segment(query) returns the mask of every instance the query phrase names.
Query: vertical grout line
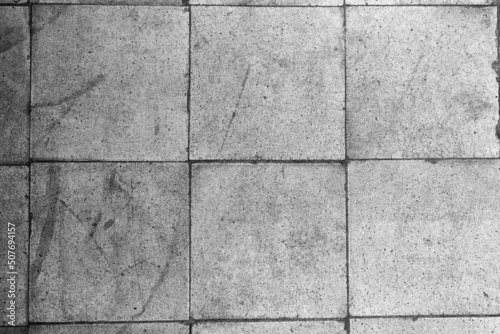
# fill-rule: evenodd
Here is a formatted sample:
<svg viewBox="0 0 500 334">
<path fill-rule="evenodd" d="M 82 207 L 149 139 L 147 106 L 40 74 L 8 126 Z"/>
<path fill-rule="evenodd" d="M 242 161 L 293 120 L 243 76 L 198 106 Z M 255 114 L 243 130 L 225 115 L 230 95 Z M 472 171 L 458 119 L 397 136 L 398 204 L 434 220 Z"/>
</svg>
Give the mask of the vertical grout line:
<svg viewBox="0 0 500 334">
<path fill-rule="evenodd" d="M 188 27 L 189 25 L 188 38 L 188 86 L 187 101 L 188 123 L 188 166 L 189 170 L 188 179 L 189 184 L 188 195 L 188 208 L 189 212 L 188 225 L 188 245 L 189 243 L 188 258 L 189 261 L 188 266 L 188 319 L 192 320 L 191 311 L 191 289 L 192 281 L 191 279 L 192 247 L 191 235 L 192 225 L 191 219 L 192 213 L 192 163 L 190 159 L 191 154 L 190 149 L 191 126 L 190 128 L 191 120 L 191 111 L 190 107 L 191 93 L 191 53 L 192 49 L 191 46 L 192 22 L 192 18 L 191 7 L 188 0 L 183 0 L 183 3 L 187 5 L 189 16 Z M 192 330 L 192 326 L 190 323 L 190 334 L 191 334 Z"/>
<path fill-rule="evenodd" d="M 26 315 L 26 325 L 29 330 L 30 316 L 30 278 L 31 238 L 31 227 L 32 223 L 31 204 L 31 132 L 32 134 L 31 125 L 31 120 L 32 90 L 32 54 L 33 32 L 32 24 L 33 16 L 33 10 L 31 0 L 28 0 L 28 11 L 29 19 L 28 23 L 29 27 L 29 81 L 28 114 L 28 119 L 27 123 L 28 127 L 28 225 L 27 248 L 27 257 L 26 261 L 27 265 L 26 274 L 26 280 L 27 284 L 25 301 Z"/>
<path fill-rule="evenodd" d="M 347 147 L 347 19 L 346 0 L 344 0 L 343 9 L 343 23 L 344 45 L 344 143 L 345 165 L 344 164 L 345 172 L 345 213 L 346 221 L 345 219 L 346 255 L 346 310 L 345 329 L 347 334 L 350 334 L 350 291 L 349 268 L 349 223 L 348 200 L 348 169 L 349 161 Z"/>
</svg>

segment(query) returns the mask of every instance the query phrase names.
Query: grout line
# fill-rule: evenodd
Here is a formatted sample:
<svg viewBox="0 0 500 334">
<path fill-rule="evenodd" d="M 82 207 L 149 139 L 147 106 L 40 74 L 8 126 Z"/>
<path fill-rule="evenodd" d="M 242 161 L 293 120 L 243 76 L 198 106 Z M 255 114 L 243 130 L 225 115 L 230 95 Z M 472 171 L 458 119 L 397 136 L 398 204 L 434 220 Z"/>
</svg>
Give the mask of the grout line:
<svg viewBox="0 0 500 334">
<path fill-rule="evenodd" d="M 30 0 L 28 0 L 29 30 L 29 78 L 28 119 L 27 123 L 28 129 L 28 195 L 28 225 L 27 248 L 27 259 L 26 280 L 27 284 L 26 291 L 26 301 L 25 305 L 26 311 L 26 325 L 29 326 L 30 312 L 30 275 L 31 269 L 30 271 L 31 262 L 30 264 L 31 252 L 32 214 L 31 205 L 32 207 L 31 198 L 32 200 L 31 191 L 31 130 L 32 124 L 31 120 L 32 116 L 32 112 L 31 108 L 32 102 L 32 73 L 33 55 L 32 51 L 33 37 L 33 8 Z"/>
<path fill-rule="evenodd" d="M 192 292 L 192 165 L 190 161 L 191 153 L 191 103 L 191 64 L 192 42 L 192 15 L 191 6 L 188 7 L 189 15 L 189 19 L 188 24 L 189 28 L 188 35 L 188 84 L 187 101 L 188 123 L 188 129 L 187 133 L 188 139 L 188 150 L 187 148 L 189 166 L 188 167 L 189 172 L 188 177 L 189 188 L 188 191 L 188 242 L 188 318 L 192 320 L 192 303 L 191 298 Z M 189 332 L 192 334 L 192 324 L 190 324 Z M 189 6 L 189 0 L 183 0 L 183 4 L 185 1 Z"/>
<path fill-rule="evenodd" d="M 345 248 L 346 253 L 345 256 L 346 261 L 345 265 L 346 271 L 346 309 L 345 330 L 347 334 L 350 334 L 350 300 L 349 255 L 349 224 L 348 201 L 348 164 L 349 160 L 347 146 L 347 15 L 346 0 L 344 0 L 343 13 L 344 56 L 344 128 L 344 149 L 345 163 L 343 163 L 345 176 L 345 183 L 344 187 L 345 193 Z"/>
</svg>

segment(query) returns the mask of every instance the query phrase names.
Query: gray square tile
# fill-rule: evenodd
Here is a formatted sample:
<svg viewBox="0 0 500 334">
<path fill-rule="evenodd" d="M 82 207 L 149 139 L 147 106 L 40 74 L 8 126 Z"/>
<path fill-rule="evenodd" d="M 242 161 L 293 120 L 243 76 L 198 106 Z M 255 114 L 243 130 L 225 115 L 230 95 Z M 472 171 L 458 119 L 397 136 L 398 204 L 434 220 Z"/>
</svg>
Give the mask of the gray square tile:
<svg viewBox="0 0 500 334">
<path fill-rule="evenodd" d="M 60 325 L 36 325 L 30 327 L 30 334 L 96 334 L 100 333 L 115 334 L 134 334 L 138 333 L 151 334 L 189 334 L 189 326 L 175 323 L 165 323 L 161 324 L 145 323 L 129 323 L 127 324 L 102 324 Z"/>
<path fill-rule="evenodd" d="M 27 278 L 28 270 L 27 263 L 29 220 L 28 183 L 28 168 L 15 166 L 8 167 L 2 166 L 0 170 L 0 225 L 1 229 L 0 238 L 0 252 L 2 256 L 2 263 L 0 275 L 1 282 L 0 284 L 2 316 L 0 326 L 23 325 L 27 323 L 26 315 L 27 307 Z"/>
<path fill-rule="evenodd" d="M 286 334 L 290 333 L 301 334 L 345 334 L 344 323 L 331 321 L 324 321 L 304 322 L 255 322 L 233 323 L 228 322 L 224 323 L 214 323 L 198 324 L 193 327 L 193 334 L 252 334 L 256 333 L 263 334 Z"/>
<path fill-rule="evenodd" d="M 186 164 L 152 164 L 74 163 L 70 164 L 35 164 L 32 169 L 32 208 L 30 280 L 30 322 L 72 322 L 188 319 L 188 168 Z"/>
<path fill-rule="evenodd" d="M 191 135 L 190 150 L 191 159 L 344 159 L 344 72 L 343 13 L 341 8 L 283 8 L 217 7 L 193 7 L 192 19 Z"/>
<path fill-rule="evenodd" d="M 348 165 L 349 185 L 349 194 L 350 306 L 351 314 L 359 316 L 396 315 L 457 315 L 498 314 L 498 302 L 500 298 L 500 261 L 500 243 L 500 202 L 497 197 L 500 186 L 500 160 L 445 160 L 441 161 L 387 161 L 353 162 Z"/>
<path fill-rule="evenodd" d="M 137 6 L 133 7 L 107 6 L 47 5 L 34 7 L 32 122 L 32 157 L 41 159 L 76 160 L 105 160 L 174 161 L 187 159 L 187 111 L 188 29 L 189 13 L 182 8 Z"/>
<path fill-rule="evenodd" d="M 499 157 L 500 143 L 495 132 L 499 117 L 498 98 L 498 85 L 492 63 L 498 58 L 495 31 L 497 19 L 497 7 L 457 7 L 445 6 L 407 7 L 347 7 L 347 153 L 350 158 L 456 158 Z"/>
<path fill-rule="evenodd" d="M 29 118 L 29 76 L 30 58 L 29 51 L 30 44 L 29 29 L 29 7 L 19 7 L 1 6 L 0 11 L 0 125 L 0 163 L 26 163 L 29 158 L 28 138 L 29 134 L 28 122 Z"/>
<path fill-rule="evenodd" d="M 337 164 L 214 164 L 194 164 L 192 176 L 192 267 L 191 309 L 193 318 L 305 318 L 342 317 L 346 315 L 345 230 L 345 177 L 343 167 Z"/>
</svg>

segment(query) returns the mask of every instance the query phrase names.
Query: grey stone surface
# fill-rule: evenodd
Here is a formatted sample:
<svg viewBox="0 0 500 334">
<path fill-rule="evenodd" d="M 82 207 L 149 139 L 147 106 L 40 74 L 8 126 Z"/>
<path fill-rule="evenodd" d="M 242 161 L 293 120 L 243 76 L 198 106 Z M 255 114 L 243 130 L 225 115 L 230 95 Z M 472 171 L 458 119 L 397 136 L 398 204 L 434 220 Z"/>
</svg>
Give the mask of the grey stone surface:
<svg viewBox="0 0 500 334">
<path fill-rule="evenodd" d="M 29 131 L 28 127 L 29 95 L 29 7 L 17 7 L 1 6 L 0 11 L 0 163 L 23 163 L 28 161 L 28 139 Z"/>
<path fill-rule="evenodd" d="M 192 265 L 191 310 L 194 318 L 300 318 L 343 317 L 346 313 L 345 240 L 345 217 L 344 168 L 337 164 L 210 164 L 194 164 L 192 174 Z"/>
<path fill-rule="evenodd" d="M 17 327 L 19 326 L 12 327 L 8 326 L 10 327 L 0 327 L 0 334 L 28 334 L 28 327 Z"/>
<path fill-rule="evenodd" d="M 59 3 L 72 4 L 81 4 L 104 5 L 151 5 L 174 6 L 182 6 L 182 0 L 32 0 L 32 3 L 56 3 L 61 4 Z"/>
<path fill-rule="evenodd" d="M 187 111 L 188 29 L 189 13 L 179 7 L 74 6 L 49 5 L 34 7 L 33 27 L 32 130 L 32 154 L 34 158 L 71 160 L 131 160 L 166 161 L 187 159 Z"/>
<path fill-rule="evenodd" d="M 182 163 L 156 164 L 73 163 L 69 164 L 34 164 L 32 168 L 32 208 L 30 280 L 30 322 L 124 321 L 188 319 L 188 166 Z"/>
<path fill-rule="evenodd" d="M 283 8 L 219 7 L 192 7 L 191 130 L 190 155 L 195 159 L 344 159 L 344 69 L 343 16 L 341 8 Z"/>
<path fill-rule="evenodd" d="M 500 160 L 453 160 L 431 161 L 387 161 L 353 162 L 348 165 L 349 191 L 350 307 L 351 315 L 385 315 L 498 314 L 500 297 L 500 243 L 500 203 L 498 197 L 500 186 Z"/>
<path fill-rule="evenodd" d="M 189 326 L 175 323 L 165 323 L 161 324 L 145 323 L 130 323 L 128 324 L 100 324 L 78 325 L 38 325 L 30 327 L 30 334 L 100 334 L 104 333 L 109 334 L 135 334 L 139 333 L 150 334 L 189 334 Z"/>
<path fill-rule="evenodd" d="M 495 0 L 346 0 L 346 4 L 351 5 L 407 5 L 495 5 Z"/>
<path fill-rule="evenodd" d="M 500 320 L 497 318 L 421 318 L 417 320 L 409 319 L 355 319 L 351 320 L 351 333 L 354 334 L 492 334 L 500 332 Z"/>
<path fill-rule="evenodd" d="M 499 119 L 498 100 L 498 86 L 492 64 L 497 59 L 497 52 L 495 32 L 497 18 L 496 7 L 428 7 L 348 7 L 347 13 L 347 153 L 350 158 L 385 158 L 498 157 L 500 145 L 495 128 Z"/>
<path fill-rule="evenodd" d="M 234 323 L 210 323 L 195 325 L 193 328 L 193 334 L 253 334 L 257 333 L 262 334 L 286 334 L 290 333 L 301 334 L 345 334 L 344 323 L 332 321 L 316 321 L 312 322 L 256 322 Z"/>
<path fill-rule="evenodd" d="M 190 4 L 220 5 L 238 5 L 253 6 L 251 5 L 264 6 L 268 5 L 271 6 L 339 6 L 343 5 L 343 0 L 190 0 Z"/>
<path fill-rule="evenodd" d="M 4 166 L 0 168 L 0 225 L 1 229 L 0 238 L 0 253 L 2 257 L 0 272 L 0 291 L 1 293 L 0 304 L 2 311 L 1 322 L 0 326 L 8 326 L 10 321 L 14 320 L 16 326 L 27 324 L 26 314 L 27 306 L 27 275 L 28 229 L 29 231 L 28 223 L 29 206 L 28 197 L 28 168 L 15 166 L 7 167 Z M 12 312 L 6 308 L 11 308 L 11 301 L 14 301 L 15 313 L 12 318 L 7 316 Z M 14 237 L 9 238 L 8 229 L 15 234 L 9 234 Z M 6 281 L 14 275 L 15 281 Z M 11 283 L 14 283 L 16 289 L 11 289 Z M 14 255 L 15 259 L 9 258 L 9 255 Z M 18 274 L 7 274 L 11 272 L 15 272 Z M 12 259 L 15 263 L 7 262 Z M 13 290 L 14 296 L 10 296 Z M 15 266 L 10 269 L 10 265 Z"/>
</svg>

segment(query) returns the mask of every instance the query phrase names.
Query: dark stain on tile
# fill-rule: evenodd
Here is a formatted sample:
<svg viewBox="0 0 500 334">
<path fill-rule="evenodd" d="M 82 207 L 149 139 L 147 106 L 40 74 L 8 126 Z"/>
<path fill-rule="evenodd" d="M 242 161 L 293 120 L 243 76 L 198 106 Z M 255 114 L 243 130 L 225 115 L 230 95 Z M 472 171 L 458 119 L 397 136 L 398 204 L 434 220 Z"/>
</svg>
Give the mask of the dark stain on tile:
<svg viewBox="0 0 500 334">
<path fill-rule="evenodd" d="M 27 39 L 27 36 L 23 32 L 22 27 L 10 27 L 0 26 L 0 54 L 7 51 L 21 43 Z"/>
<path fill-rule="evenodd" d="M 93 238 L 95 234 L 99 223 L 102 219 L 102 214 L 103 213 L 99 212 L 92 223 L 91 228 L 89 234 L 89 238 Z"/>
<path fill-rule="evenodd" d="M 105 230 L 109 229 L 110 227 L 114 225 L 115 221 L 114 219 L 110 219 L 108 220 L 104 223 L 103 228 Z"/>
<path fill-rule="evenodd" d="M 36 10 L 33 18 L 33 22 L 32 33 L 36 34 L 44 29 L 48 26 L 51 25 L 58 20 L 61 15 L 68 9 L 68 5 L 59 5 L 55 6 L 48 6 L 44 8 L 44 16 L 40 17 L 38 12 Z M 35 4 L 38 0 L 33 1 L 35 2 Z"/>
<path fill-rule="evenodd" d="M 433 164 L 437 164 L 439 160 L 437 159 L 426 159 L 423 161 Z"/>
<path fill-rule="evenodd" d="M 46 217 L 44 225 L 41 232 L 40 238 L 36 252 L 36 257 L 30 268 L 30 282 L 34 287 L 42 270 L 43 263 L 50 250 L 55 228 L 57 217 L 57 206 L 59 202 L 60 188 L 59 180 L 60 176 L 60 167 L 55 165 L 48 166 L 48 178 L 46 191 L 46 195 L 48 199 L 47 217 Z M 36 289 L 34 289 L 32 293 L 36 294 Z"/>
</svg>

